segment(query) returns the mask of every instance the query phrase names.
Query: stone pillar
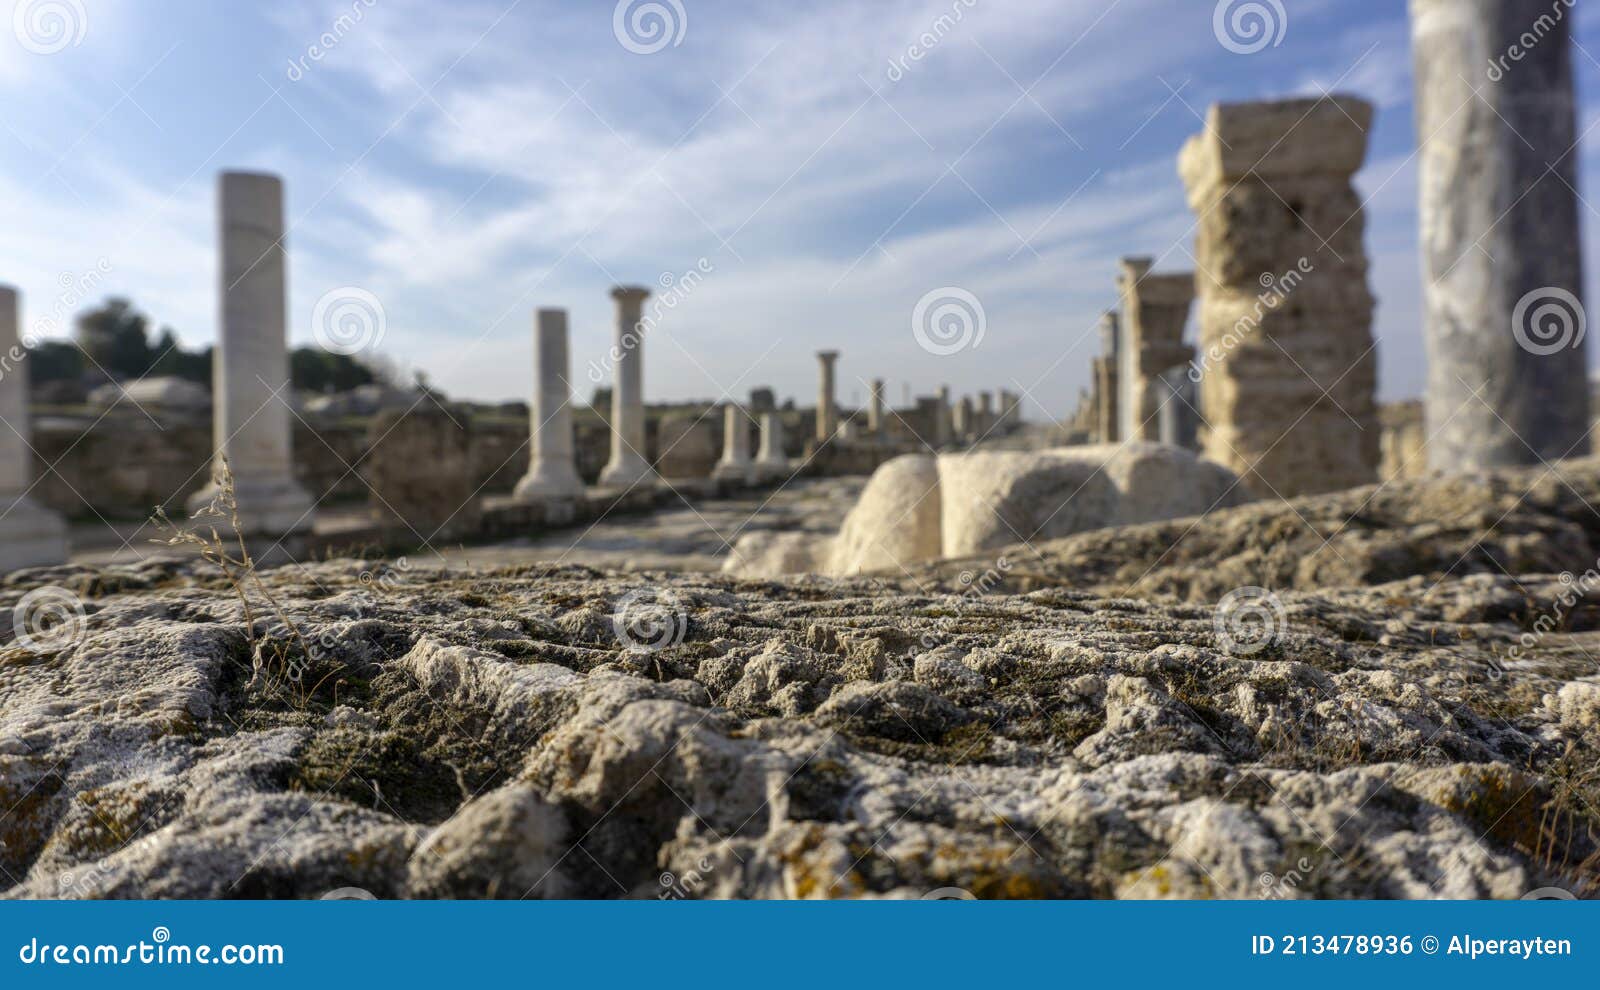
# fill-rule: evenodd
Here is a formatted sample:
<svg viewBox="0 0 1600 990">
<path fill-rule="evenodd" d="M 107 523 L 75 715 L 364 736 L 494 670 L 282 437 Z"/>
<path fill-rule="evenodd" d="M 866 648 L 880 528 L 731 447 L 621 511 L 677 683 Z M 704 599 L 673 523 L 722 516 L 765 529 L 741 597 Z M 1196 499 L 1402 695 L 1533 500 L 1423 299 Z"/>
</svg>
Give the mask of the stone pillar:
<svg viewBox="0 0 1600 990">
<path fill-rule="evenodd" d="M 978 394 L 978 425 L 981 435 L 987 435 L 995 428 L 994 393 L 987 391 L 983 391 Z"/>
<path fill-rule="evenodd" d="M 1164 390 L 1158 382 L 1165 369 L 1190 361 L 1194 350 L 1181 341 L 1195 292 L 1194 274 L 1152 274 L 1150 258 L 1123 258 L 1117 280 L 1122 306 L 1117 347 L 1119 416 L 1118 437 L 1125 441 L 1157 441 L 1159 434 L 1159 409 Z"/>
<path fill-rule="evenodd" d="M 29 381 L 19 333 L 19 304 L 16 289 L 0 285 L 0 355 L 5 356 L 4 374 L 0 374 L 0 575 L 22 568 L 65 563 L 68 556 L 66 524 L 61 516 L 37 504 L 28 493 L 33 484 L 34 457 L 29 407 Z"/>
<path fill-rule="evenodd" d="M 713 477 L 719 480 L 748 483 L 754 480 L 755 470 L 749 451 L 749 426 L 747 413 L 735 403 L 729 402 L 724 407 L 724 442 L 722 455 L 713 472 Z"/>
<path fill-rule="evenodd" d="M 1346 488 L 1375 481 L 1381 439 L 1375 404 L 1376 359 L 1370 325 L 1374 302 L 1368 289 L 1362 205 L 1350 179 L 1364 159 L 1373 107 L 1359 98 L 1336 97 L 1212 106 L 1205 131 L 1189 140 L 1179 160 L 1191 207 L 1199 217 L 1197 247 L 1201 356 L 1190 371 L 1199 381 L 1206 456 L 1234 470 L 1257 495 L 1287 497 Z"/>
<path fill-rule="evenodd" d="M 837 429 L 837 408 L 835 398 L 835 365 L 840 353 L 834 350 L 816 352 L 819 363 L 819 388 L 816 415 L 816 439 L 819 444 L 832 438 Z"/>
<path fill-rule="evenodd" d="M 951 399 L 951 389 L 947 384 L 939 388 L 937 394 L 938 403 L 935 424 L 935 446 L 941 448 L 948 446 L 952 442 L 953 430 Z"/>
<path fill-rule="evenodd" d="M 763 412 L 760 418 L 760 446 L 756 462 L 759 472 L 767 475 L 781 474 L 787 471 L 788 461 L 785 451 L 783 420 L 778 412 Z"/>
<path fill-rule="evenodd" d="M 536 318 L 534 357 L 534 394 L 530 409 L 530 467 L 515 487 L 514 494 L 518 499 L 578 498 L 585 490 L 575 466 L 573 427 L 570 408 L 571 391 L 567 312 L 559 309 L 539 309 Z"/>
<path fill-rule="evenodd" d="M 969 440 L 976 437 L 974 415 L 974 407 L 970 397 L 964 395 L 956 405 L 953 414 L 954 435 L 961 440 Z"/>
<path fill-rule="evenodd" d="M 1158 439 L 1160 443 L 1192 450 L 1198 449 L 1198 390 L 1189 376 L 1189 364 L 1170 369 L 1159 377 L 1160 396 Z"/>
<path fill-rule="evenodd" d="M 999 393 L 999 406 L 998 417 L 1004 430 L 1009 431 L 1020 425 L 1020 396 L 1002 389 Z"/>
<path fill-rule="evenodd" d="M 275 175 L 241 172 L 223 172 L 218 187 L 220 266 L 218 338 L 213 359 L 214 443 L 219 468 L 224 460 L 232 477 L 239 521 L 249 535 L 279 536 L 311 529 L 314 502 L 293 476 L 289 364 L 286 342 L 286 274 L 283 185 Z M 218 493 L 215 480 L 187 500 L 191 512 L 209 504 Z"/>
<path fill-rule="evenodd" d="M 628 487 L 649 480 L 653 472 L 645 455 L 645 412 L 643 400 L 642 335 L 641 317 L 643 304 L 649 295 L 649 290 L 641 287 L 616 287 L 611 294 L 616 303 L 616 321 L 612 356 L 615 362 L 610 426 L 612 439 L 610 459 L 599 478 L 600 485 L 611 487 Z"/>
<path fill-rule="evenodd" d="M 879 438 L 884 434 L 885 420 L 885 380 L 878 378 L 871 381 L 867 429 L 874 438 Z"/>
<path fill-rule="evenodd" d="M 1101 323 L 1101 356 L 1092 362 L 1095 377 L 1097 441 L 1101 443 L 1117 443 L 1121 437 L 1119 428 L 1121 415 L 1119 385 L 1121 330 L 1117 311 L 1108 311 L 1103 315 Z"/>
<path fill-rule="evenodd" d="M 1576 7 L 1551 0 L 1411 0 L 1421 198 L 1420 212 L 1429 372 L 1426 400 L 1428 467 L 1450 473 L 1587 455 L 1589 411 L 1578 196 L 1578 142 L 1570 34 Z"/>
</svg>

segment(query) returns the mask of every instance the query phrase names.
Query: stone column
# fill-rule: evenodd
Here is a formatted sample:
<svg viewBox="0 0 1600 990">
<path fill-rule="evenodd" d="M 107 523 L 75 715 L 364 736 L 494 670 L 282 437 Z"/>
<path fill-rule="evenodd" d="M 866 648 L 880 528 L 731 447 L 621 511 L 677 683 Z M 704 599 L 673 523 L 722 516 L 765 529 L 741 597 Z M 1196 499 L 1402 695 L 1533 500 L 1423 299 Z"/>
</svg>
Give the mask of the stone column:
<svg viewBox="0 0 1600 990">
<path fill-rule="evenodd" d="M 1335 97 L 1212 106 L 1206 130 L 1185 144 L 1179 163 L 1190 205 L 1199 217 L 1196 255 L 1200 296 L 1200 358 L 1193 367 L 1206 420 L 1203 441 L 1205 456 L 1234 470 L 1257 495 L 1285 497 L 1348 488 L 1375 480 L 1381 439 L 1375 404 L 1376 358 L 1370 326 L 1374 302 L 1368 289 L 1362 205 L 1350 179 L 1363 162 L 1373 108 L 1359 98 Z"/>
<path fill-rule="evenodd" d="M 609 487 L 628 487 L 649 480 L 653 471 L 645 455 L 645 411 L 643 401 L 642 338 L 644 330 L 641 321 L 643 303 L 649 297 L 649 290 L 641 287 L 615 287 L 611 294 L 616 303 L 616 321 L 612 356 L 615 362 L 610 426 L 612 439 L 610 459 L 599 478 L 600 484 Z"/>
<path fill-rule="evenodd" d="M 835 365 L 840 353 L 834 350 L 816 352 L 820 367 L 819 388 L 816 415 L 816 440 L 821 443 L 831 439 L 837 430 L 837 409 L 835 397 Z"/>
<path fill-rule="evenodd" d="M 760 446 L 756 462 L 759 472 L 766 475 L 781 474 L 787 472 L 788 460 L 785 451 L 783 422 L 780 414 L 774 411 L 762 413 L 760 419 Z"/>
<path fill-rule="evenodd" d="M 1001 390 L 999 394 L 999 407 L 998 417 L 1004 429 L 1008 431 L 1020 424 L 1020 397 L 1006 390 Z"/>
<path fill-rule="evenodd" d="M 1118 437 L 1125 441 L 1157 441 L 1159 434 L 1159 407 L 1164 390 L 1158 382 L 1165 369 L 1190 361 L 1194 350 L 1181 341 L 1195 292 L 1194 274 L 1152 274 L 1150 258 L 1123 258 L 1117 281 L 1121 299 L 1120 338 L 1116 351 L 1119 363 L 1117 386 L 1120 406 Z"/>
<path fill-rule="evenodd" d="M 19 304 L 16 289 L 0 285 L 0 354 L 5 358 L 0 373 L 0 575 L 22 568 L 65 563 L 68 556 L 66 524 L 61 516 L 37 504 L 28 493 L 33 483 L 33 462 L 28 370 L 19 332 Z"/>
<path fill-rule="evenodd" d="M 1119 385 L 1121 333 L 1118 313 L 1110 310 L 1103 315 L 1101 323 L 1101 356 L 1092 362 L 1095 377 L 1097 438 L 1099 443 L 1117 443 L 1121 437 L 1119 428 L 1121 415 Z"/>
<path fill-rule="evenodd" d="M 1192 450 L 1198 448 L 1197 440 L 1199 420 L 1198 409 L 1198 390 L 1189 376 L 1190 365 L 1183 365 L 1168 370 L 1158 378 L 1159 393 L 1158 438 L 1160 443 Z"/>
<path fill-rule="evenodd" d="M 231 471 L 240 522 L 248 534 L 278 536 L 311 529 L 314 502 L 293 476 L 289 365 L 286 342 L 286 259 L 282 181 L 274 175 L 225 171 L 219 178 L 218 195 L 220 245 L 219 326 L 213 362 L 214 454 Z M 189 498 L 191 512 L 210 503 L 217 493 L 215 481 Z"/>
<path fill-rule="evenodd" d="M 749 429 L 747 413 L 735 403 L 729 402 L 724 407 L 724 441 L 722 455 L 711 476 L 719 480 L 748 483 L 754 480 L 755 468 L 749 453 Z"/>
<path fill-rule="evenodd" d="M 937 394 L 937 412 L 935 422 L 935 446 L 941 448 L 948 446 L 952 441 L 953 429 L 951 399 L 951 389 L 947 384 L 939 388 Z"/>
<path fill-rule="evenodd" d="M 867 428 L 870 434 L 875 438 L 881 437 L 884 433 L 885 419 L 885 381 L 880 378 L 872 380 L 870 388 L 870 399 Z"/>
<path fill-rule="evenodd" d="M 573 429 L 570 405 L 571 393 L 567 311 L 559 309 L 541 309 L 537 311 L 534 350 L 534 394 L 530 409 L 530 467 L 515 487 L 514 494 L 518 499 L 577 498 L 584 494 L 584 486 L 576 470 Z"/>
<path fill-rule="evenodd" d="M 995 428 L 994 393 L 987 391 L 983 391 L 978 394 L 978 425 L 981 435 L 986 435 Z"/>
<path fill-rule="evenodd" d="M 964 395 L 954 408 L 953 419 L 954 433 L 957 438 L 964 440 L 972 439 L 975 435 L 974 408 L 970 397 Z"/>
<path fill-rule="evenodd" d="M 1570 34 L 1576 7 L 1551 0 L 1411 0 L 1421 198 L 1420 211 L 1429 371 L 1426 405 L 1428 467 L 1451 473 L 1588 454 L 1589 410 L 1578 195 L 1578 142 Z"/>
</svg>

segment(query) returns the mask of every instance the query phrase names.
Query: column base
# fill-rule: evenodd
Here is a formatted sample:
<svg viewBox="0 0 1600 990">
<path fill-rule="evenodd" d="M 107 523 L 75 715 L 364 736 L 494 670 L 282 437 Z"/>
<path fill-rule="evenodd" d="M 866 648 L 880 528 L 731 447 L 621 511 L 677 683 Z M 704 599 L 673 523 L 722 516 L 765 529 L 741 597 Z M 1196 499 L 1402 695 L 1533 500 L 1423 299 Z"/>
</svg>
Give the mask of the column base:
<svg viewBox="0 0 1600 990">
<path fill-rule="evenodd" d="M 577 499 L 583 496 L 586 489 L 581 479 L 570 466 L 564 469 L 542 466 L 529 472 L 518 482 L 513 491 L 513 496 L 521 501 L 552 499 Z"/>
<path fill-rule="evenodd" d="M 621 462 L 613 461 L 607 465 L 600 475 L 598 481 L 600 486 L 611 488 L 627 488 L 634 485 L 655 482 L 655 474 L 650 465 L 641 458 L 630 458 Z"/>
<path fill-rule="evenodd" d="M 9 509 L 0 520 L 0 573 L 24 568 L 58 565 L 68 561 L 67 527 L 62 515 L 38 505 L 25 495 L 12 499 L 0 498 L 0 512 L 9 504 Z"/>
<path fill-rule="evenodd" d="M 292 478 L 273 478 L 251 479 L 235 478 L 234 487 L 238 515 L 243 534 L 276 536 L 309 531 L 313 524 L 314 504 L 309 494 Z M 220 492 L 214 482 L 187 498 L 186 507 L 191 514 L 211 503 Z"/>
<path fill-rule="evenodd" d="M 719 462 L 714 468 L 711 474 L 712 479 L 718 481 L 749 484 L 754 482 L 756 478 L 756 469 L 754 464 L 750 462 Z"/>
</svg>

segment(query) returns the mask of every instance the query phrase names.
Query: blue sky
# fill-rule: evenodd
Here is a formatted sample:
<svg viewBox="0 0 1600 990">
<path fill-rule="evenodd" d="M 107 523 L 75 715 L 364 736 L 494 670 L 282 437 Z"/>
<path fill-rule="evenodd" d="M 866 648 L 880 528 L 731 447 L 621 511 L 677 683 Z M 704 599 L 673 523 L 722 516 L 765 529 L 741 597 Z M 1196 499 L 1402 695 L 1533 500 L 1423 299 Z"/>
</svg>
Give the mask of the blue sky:
<svg viewBox="0 0 1600 990">
<path fill-rule="evenodd" d="M 576 377 L 609 346 L 612 283 L 666 284 L 699 266 L 706 273 L 659 322 L 646 345 L 646 394 L 652 399 L 741 397 L 758 384 L 807 400 L 815 392 L 815 349 L 839 347 L 842 399 L 865 397 L 867 378 L 888 377 L 893 400 L 949 383 L 958 393 L 1002 387 L 1030 395 L 1030 415 L 1067 413 L 1087 380 L 1119 255 L 1153 254 L 1160 270 L 1192 269 L 1192 221 L 1175 168 L 1176 153 L 1210 102 L 1317 94 L 1325 87 L 1370 98 L 1379 112 L 1363 173 L 1383 398 L 1416 396 L 1423 382 L 1408 33 L 1401 0 L 1285 0 L 1281 43 L 1254 54 L 1233 53 L 1216 38 L 1213 0 L 818 0 L 682 0 L 668 46 L 647 55 L 628 50 L 614 32 L 615 3 L 381 0 L 255 4 L 201 0 L 14 0 L 25 9 L 56 5 L 70 24 L 68 44 L 46 55 L 26 49 L 59 47 L 36 26 L 0 30 L 0 202 L 0 279 L 23 290 L 25 325 L 59 305 L 64 277 L 102 269 L 96 294 L 125 294 L 192 345 L 214 336 L 214 174 L 225 167 L 272 170 L 288 182 L 291 340 L 309 344 L 316 302 L 331 290 L 356 285 L 381 299 L 387 320 L 379 350 L 458 397 L 525 398 L 530 383 L 532 310 L 545 305 L 571 310 Z M 910 314 L 928 291 L 960 286 L 981 300 L 988 326 L 980 345 L 947 357 L 928 353 L 913 338 Z M 1580 130 L 1600 114 L 1600 7 L 1579 12 Z M 920 59 L 907 49 L 953 9 L 961 16 Z M 1586 198 L 1600 162 L 1590 141 L 1583 156 Z M 325 32 L 338 35 L 320 58 L 307 53 Z"/>
</svg>

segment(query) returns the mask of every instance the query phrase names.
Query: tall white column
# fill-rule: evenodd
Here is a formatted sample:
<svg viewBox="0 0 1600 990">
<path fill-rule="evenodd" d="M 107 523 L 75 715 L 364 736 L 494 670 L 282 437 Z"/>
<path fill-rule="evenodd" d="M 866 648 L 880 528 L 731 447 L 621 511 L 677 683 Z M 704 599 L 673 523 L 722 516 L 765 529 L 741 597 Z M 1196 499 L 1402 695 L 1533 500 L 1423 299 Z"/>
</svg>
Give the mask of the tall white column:
<svg viewBox="0 0 1600 990">
<path fill-rule="evenodd" d="M 645 413 L 642 394 L 642 308 L 650 290 L 639 287 L 616 287 L 611 294 L 616 303 L 616 321 L 613 354 L 615 362 L 611 420 L 612 440 L 610 460 L 598 479 L 603 486 L 626 487 L 649 479 L 653 472 L 645 455 Z"/>
<path fill-rule="evenodd" d="M 12 287 L 0 286 L 0 352 L 5 358 L 0 364 L 0 574 L 27 567 L 59 564 L 68 560 L 66 525 L 59 515 L 39 505 L 27 494 L 33 482 L 33 458 L 31 424 L 28 406 L 29 387 L 25 352 L 20 342 L 18 293 Z"/>
<path fill-rule="evenodd" d="M 220 248 L 219 323 L 213 370 L 215 456 L 231 471 L 240 523 L 252 535 L 282 535 L 311 529 L 314 501 L 293 477 L 289 368 L 286 339 L 286 263 L 283 186 L 279 177 L 261 173 L 225 172 L 219 177 L 218 194 Z M 216 494 L 215 481 L 188 499 L 191 511 L 210 503 Z"/>
<path fill-rule="evenodd" d="M 1579 198 L 1579 140 L 1571 36 L 1579 8 L 1560 0 L 1410 0 L 1417 132 L 1422 137 L 1418 157 L 1428 376 L 1426 399 L 1428 467 L 1452 474 L 1587 455 L 1591 446 Z"/>
<path fill-rule="evenodd" d="M 728 402 L 724 409 L 724 445 L 722 455 L 711 476 L 719 480 L 751 482 L 755 475 L 755 467 L 749 454 L 749 432 L 748 415 L 737 403 Z"/>
<path fill-rule="evenodd" d="M 576 470 L 572 419 L 570 405 L 571 393 L 567 311 L 560 309 L 539 309 L 536 318 L 534 353 L 534 394 L 530 409 L 530 467 L 514 490 L 515 497 L 525 499 L 554 498 L 576 498 L 583 494 L 584 486 Z"/>
<path fill-rule="evenodd" d="M 756 462 L 759 473 L 769 476 L 782 474 L 788 471 L 788 461 L 785 450 L 783 421 L 780 414 L 774 411 L 761 413 L 760 420 L 760 446 Z"/>
<path fill-rule="evenodd" d="M 819 389 L 816 416 L 816 438 L 819 443 L 824 442 L 832 438 L 837 429 L 837 418 L 835 365 L 840 353 L 834 350 L 816 352 L 819 363 Z"/>
</svg>

